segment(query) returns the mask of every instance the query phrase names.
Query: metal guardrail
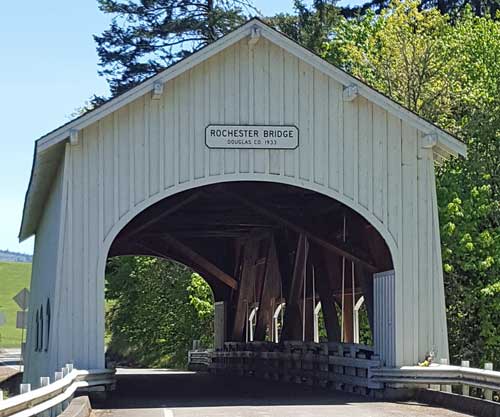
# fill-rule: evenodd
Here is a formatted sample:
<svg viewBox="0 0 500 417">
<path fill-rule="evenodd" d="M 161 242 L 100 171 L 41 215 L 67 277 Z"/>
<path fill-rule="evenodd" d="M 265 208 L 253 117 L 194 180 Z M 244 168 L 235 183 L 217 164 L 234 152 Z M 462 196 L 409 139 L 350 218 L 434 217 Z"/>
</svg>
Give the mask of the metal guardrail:
<svg viewBox="0 0 500 417">
<path fill-rule="evenodd" d="M 115 371 L 106 369 L 100 370 L 79 370 L 73 369 L 67 375 L 52 383 L 7 399 L 0 401 L 0 417 L 32 417 L 45 411 L 59 407 L 61 413 L 63 403 L 67 401 L 73 396 L 77 389 L 99 386 L 114 386 L 115 380 Z"/>
<path fill-rule="evenodd" d="M 207 350 L 192 350 L 188 352 L 188 367 L 197 366 L 207 367 L 208 368 L 211 362 L 211 356 L 210 358 L 211 351 Z"/>
<path fill-rule="evenodd" d="M 369 370 L 369 377 L 375 381 L 387 384 L 404 385 L 429 386 L 444 386 L 443 391 L 451 391 L 451 385 L 457 385 L 462 386 L 462 395 L 469 395 L 469 387 L 473 387 L 483 389 L 485 394 L 486 399 L 491 399 L 493 391 L 500 394 L 500 372 L 489 369 L 481 369 L 466 367 L 446 365 L 431 365 L 430 367 L 408 366 L 404 366 L 400 368 L 373 368 Z"/>
</svg>

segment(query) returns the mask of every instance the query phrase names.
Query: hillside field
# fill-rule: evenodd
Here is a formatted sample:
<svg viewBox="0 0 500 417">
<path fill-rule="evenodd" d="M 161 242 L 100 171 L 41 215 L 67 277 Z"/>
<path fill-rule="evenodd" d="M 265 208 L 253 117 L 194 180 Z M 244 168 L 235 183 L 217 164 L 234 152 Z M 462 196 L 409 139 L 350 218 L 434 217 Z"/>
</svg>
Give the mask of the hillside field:
<svg viewBox="0 0 500 417">
<path fill-rule="evenodd" d="M 20 309 L 12 298 L 24 287 L 29 288 L 31 273 L 31 263 L 0 262 L 0 311 L 4 313 L 6 317 L 6 323 L 0 327 L 0 348 L 7 348 L 20 347 L 21 330 L 16 328 L 16 312 Z"/>
</svg>

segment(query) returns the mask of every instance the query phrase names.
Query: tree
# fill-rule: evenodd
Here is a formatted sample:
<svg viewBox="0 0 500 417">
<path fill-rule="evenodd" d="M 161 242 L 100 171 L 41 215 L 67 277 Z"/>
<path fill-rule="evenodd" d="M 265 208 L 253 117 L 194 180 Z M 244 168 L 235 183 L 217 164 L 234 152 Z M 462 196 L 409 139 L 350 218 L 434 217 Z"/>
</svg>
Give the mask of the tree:
<svg viewBox="0 0 500 417">
<path fill-rule="evenodd" d="M 500 10 L 500 0 L 422 0 L 419 7 L 422 9 L 429 9 L 436 8 L 440 13 L 444 14 L 457 15 L 467 7 L 471 10 L 478 16 L 488 16 L 495 18 L 498 10 Z M 390 0 L 371 0 L 360 6 L 351 7 L 347 6 L 342 8 L 342 12 L 344 16 L 349 17 L 359 16 L 364 14 L 369 10 L 379 13 L 390 6 Z"/>
<path fill-rule="evenodd" d="M 187 352 L 195 339 L 200 340 L 203 347 L 211 347 L 213 340 L 213 298 L 210 287 L 199 275 L 194 273 L 188 268 L 175 262 L 149 257 L 119 257 L 108 260 L 106 279 L 107 321 L 108 346 L 107 353 L 108 358 L 140 366 L 185 367 L 187 359 Z"/>
<path fill-rule="evenodd" d="M 468 159 L 453 159 L 437 171 L 437 184 L 450 347 L 451 359 L 456 363 L 461 359 L 469 359 L 477 364 L 483 361 L 491 361 L 500 366 L 500 278 L 500 22 L 487 17 L 476 17 L 468 6 L 451 24 L 451 18 L 433 9 L 421 9 L 416 1 L 394 1 L 380 15 L 370 12 L 355 19 L 342 20 L 337 30 L 338 36 L 329 43 L 324 51 L 324 56 L 409 108 L 465 139 L 468 144 Z"/>
<path fill-rule="evenodd" d="M 269 24 L 296 41 L 313 52 L 320 53 L 324 43 L 330 40 L 332 36 L 331 30 L 337 25 L 340 16 L 339 9 L 336 5 L 337 0 L 314 0 L 309 8 L 302 0 L 294 0 L 294 7 L 296 14 L 281 13 L 266 19 Z"/>
<path fill-rule="evenodd" d="M 243 23 L 246 19 L 245 11 L 254 10 L 248 0 L 98 0 L 100 10 L 104 13 L 114 15 L 110 27 L 99 36 L 94 36 L 100 61 L 99 65 L 101 69 L 99 73 L 107 78 L 113 96 L 118 94 L 134 86 L 173 63 L 214 41 Z"/>
</svg>

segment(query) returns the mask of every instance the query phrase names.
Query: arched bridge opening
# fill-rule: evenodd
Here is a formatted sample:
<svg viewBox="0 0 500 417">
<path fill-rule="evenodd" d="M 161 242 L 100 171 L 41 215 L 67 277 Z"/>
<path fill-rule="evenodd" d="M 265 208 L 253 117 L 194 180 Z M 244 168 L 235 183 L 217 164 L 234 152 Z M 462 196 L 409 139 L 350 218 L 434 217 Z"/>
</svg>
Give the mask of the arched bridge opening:
<svg viewBox="0 0 500 417">
<path fill-rule="evenodd" d="M 215 324 L 213 366 L 220 369 L 222 363 L 216 352 L 259 350 L 264 351 L 276 350 L 276 346 L 287 346 L 304 353 L 320 341 L 337 351 L 343 346 L 346 354 L 368 359 L 373 355 L 373 348 L 365 345 L 373 341 L 375 315 L 373 274 L 394 269 L 391 254 L 383 238 L 369 222 L 349 207 L 321 193 L 293 186 L 267 182 L 246 181 L 221 183 L 194 188 L 161 200 L 138 214 L 117 235 L 110 248 L 109 257 L 128 255 L 147 255 L 176 260 L 188 266 L 205 278 L 212 289 L 215 301 Z M 242 368 L 244 364 L 225 360 L 223 367 Z M 360 322 L 365 323 L 364 331 L 360 333 Z"/>
</svg>

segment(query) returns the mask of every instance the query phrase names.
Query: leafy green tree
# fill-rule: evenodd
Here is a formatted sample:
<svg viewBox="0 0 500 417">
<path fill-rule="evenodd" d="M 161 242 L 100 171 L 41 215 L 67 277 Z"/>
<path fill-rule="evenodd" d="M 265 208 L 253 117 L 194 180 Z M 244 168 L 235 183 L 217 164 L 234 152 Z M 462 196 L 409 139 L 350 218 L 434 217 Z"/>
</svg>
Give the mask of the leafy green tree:
<svg viewBox="0 0 500 417">
<path fill-rule="evenodd" d="M 117 95 L 160 71 L 167 66 L 187 56 L 193 52 L 214 41 L 243 23 L 247 18 L 245 13 L 253 9 L 248 0 L 98 0 L 100 11 L 113 16 L 110 27 L 99 36 L 94 36 L 97 46 L 101 69 L 99 73 L 107 78 L 113 95 Z"/>
<path fill-rule="evenodd" d="M 500 0 L 422 0 L 420 3 L 420 9 L 427 9 L 436 8 L 441 13 L 455 15 L 461 12 L 467 7 L 471 10 L 478 16 L 490 16 L 495 19 L 497 11 L 500 9 Z M 353 7 L 347 6 L 342 8 L 343 15 L 347 17 L 352 17 L 362 15 L 369 11 L 380 13 L 390 5 L 390 0 L 371 0 L 362 5 Z"/>
<path fill-rule="evenodd" d="M 314 52 L 319 53 L 322 49 L 323 43 L 328 41 L 333 36 L 332 29 L 336 27 L 340 16 L 339 8 L 336 6 L 337 0 L 314 0 L 310 6 L 307 6 L 303 0 L 293 0 L 295 14 L 281 13 L 266 19 L 269 24 L 310 50 Z"/>
<path fill-rule="evenodd" d="M 107 320 L 107 332 L 109 337 L 108 356 L 111 360 L 123 361 L 138 366 L 171 367 L 185 367 L 187 359 L 187 352 L 190 348 L 193 340 L 200 340 L 203 347 L 211 347 L 213 340 L 213 299 L 210 287 L 200 276 L 181 264 L 156 258 L 144 257 L 119 257 L 108 260 L 106 279 L 106 298 L 108 303 Z"/>
<path fill-rule="evenodd" d="M 438 195 L 451 359 L 469 359 L 476 363 L 488 360 L 500 364 L 500 213 L 500 23 L 488 17 L 476 17 L 468 7 L 451 23 L 451 19 L 434 9 L 422 9 L 417 1 L 394 1 L 379 14 L 369 12 L 359 18 L 340 21 L 337 32 L 338 36 L 326 45 L 323 53 L 325 57 L 388 95 L 405 106 L 465 139 L 468 144 L 468 159 L 458 159 L 450 161 L 437 171 Z"/>
</svg>

